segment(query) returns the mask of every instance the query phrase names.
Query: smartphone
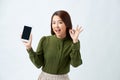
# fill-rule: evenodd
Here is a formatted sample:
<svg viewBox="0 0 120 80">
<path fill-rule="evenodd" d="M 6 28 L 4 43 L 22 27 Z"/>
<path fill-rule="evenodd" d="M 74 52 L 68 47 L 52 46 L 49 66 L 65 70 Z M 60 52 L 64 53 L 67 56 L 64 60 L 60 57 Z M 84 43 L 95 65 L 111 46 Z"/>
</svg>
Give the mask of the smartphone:
<svg viewBox="0 0 120 80">
<path fill-rule="evenodd" d="M 21 38 L 22 40 L 27 42 L 29 39 L 31 33 L 32 27 L 28 26 L 25 25 L 23 29 L 22 35 Z"/>
</svg>

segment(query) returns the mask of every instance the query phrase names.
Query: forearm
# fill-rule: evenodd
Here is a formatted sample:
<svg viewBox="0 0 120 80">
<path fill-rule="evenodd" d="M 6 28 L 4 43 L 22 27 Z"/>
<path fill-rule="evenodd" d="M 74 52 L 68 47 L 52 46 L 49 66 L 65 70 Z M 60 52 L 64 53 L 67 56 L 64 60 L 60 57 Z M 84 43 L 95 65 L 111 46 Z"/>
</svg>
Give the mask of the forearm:
<svg viewBox="0 0 120 80">
<path fill-rule="evenodd" d="M 82 64 L 82 61 L 80 51 L 80 42 L 79 41 L 75 43 L 73 43 L 72 47 L 72 51 L 70 55 L 71 59 L 71 65 L 75 67 L 76 67 Z"/>
<path fill-rule="evenodd" d="M 43 59 L 42 55 L 39 55 L 35 52 L 34 52 L 32 48 L 28 49 L 27 50 L 29 54 L 29 57 L 33 64 L 38 68 L 40 68 L 43 64 Z"/>
</svg>

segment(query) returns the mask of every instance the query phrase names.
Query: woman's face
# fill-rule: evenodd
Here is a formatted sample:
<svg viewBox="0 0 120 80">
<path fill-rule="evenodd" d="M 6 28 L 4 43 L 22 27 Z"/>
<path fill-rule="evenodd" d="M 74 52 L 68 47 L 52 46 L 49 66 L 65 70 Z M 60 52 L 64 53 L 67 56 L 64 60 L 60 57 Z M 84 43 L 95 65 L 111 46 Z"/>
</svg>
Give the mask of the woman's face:
<svg viewBox="0 0 120 80">
<path fill-rule="evenodd" d="M 58 38 L 65 38 L 66 36 L 66 27 L 64 23 L 60 17 L 56 15 L 54 15 L 52 21 L 52 28 L 55 34 Z"/>
</svg>

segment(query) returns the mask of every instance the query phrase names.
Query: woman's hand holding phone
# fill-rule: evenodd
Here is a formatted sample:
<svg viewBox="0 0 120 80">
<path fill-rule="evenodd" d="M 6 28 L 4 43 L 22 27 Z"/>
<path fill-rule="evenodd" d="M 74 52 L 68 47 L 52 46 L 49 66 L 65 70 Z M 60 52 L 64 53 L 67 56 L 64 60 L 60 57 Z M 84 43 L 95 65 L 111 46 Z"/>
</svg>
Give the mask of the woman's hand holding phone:
<svg viewBox="0 0 120 80">
<path fill-rule="evenodd" d="M 27 41 L 23 41 L 24 44 L 27 50 L 31 49 L 32 48 L 31 43 L 32 45 L 32 34 L 30 34 L 30 37 L 28 41 L 26 42 Z"/>
<path fill-rule="evenodd" d="M 21 37 L 22 41 L 26 47 L 26 49 L 30 49 L 31 48 L 32 38 L 31 32 L 32 28 L 33 27 L 28 26 L 24 26 L 23 31 Z"/>
</svg>

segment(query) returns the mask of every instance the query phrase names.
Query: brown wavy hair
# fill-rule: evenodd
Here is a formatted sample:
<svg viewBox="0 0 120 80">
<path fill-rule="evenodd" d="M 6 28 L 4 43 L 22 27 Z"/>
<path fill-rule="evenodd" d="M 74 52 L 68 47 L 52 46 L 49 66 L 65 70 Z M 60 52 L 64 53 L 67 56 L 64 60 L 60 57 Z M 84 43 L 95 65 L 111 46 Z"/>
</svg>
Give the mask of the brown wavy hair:
<svg viewBox="0 0 120 80">
<path fill-rule="evenodd" d="M 65 24 L 66 26 L 66 37 L 70 38 L 71 39 L 69 32 L 69 29 L 72 29 L 72 25 L 71 18 L 68 12 L 63 10 L 59 10 L 59 11 L 54 12 L 51 18 L 51 34 L 54 35 L 55 34 L 52 28 L 52 24 L 53 16 L 56 15 L 60 17 Z"/>
</svg>

